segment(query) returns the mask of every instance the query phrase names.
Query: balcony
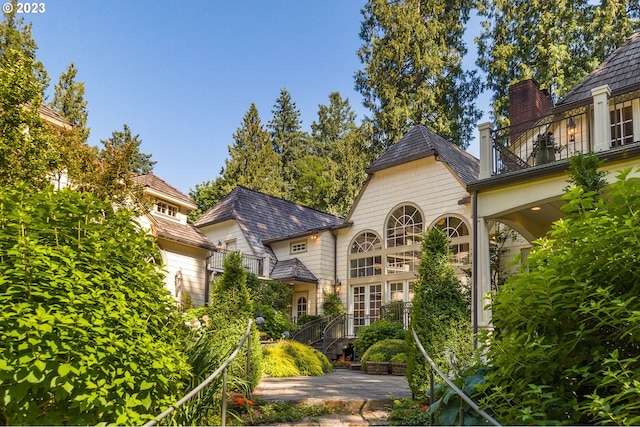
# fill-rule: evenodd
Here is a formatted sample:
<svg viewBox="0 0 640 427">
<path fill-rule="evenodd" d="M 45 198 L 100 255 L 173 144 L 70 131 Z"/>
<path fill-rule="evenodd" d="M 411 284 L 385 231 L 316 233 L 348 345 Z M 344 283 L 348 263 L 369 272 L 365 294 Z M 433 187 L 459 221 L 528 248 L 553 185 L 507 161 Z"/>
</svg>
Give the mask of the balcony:
<svg viewBox="0 0 640 427">
<path fill-rule="evenodd" d="M 247 271 L 261 278 L 269 278 L 269 264 L 268 259 L 251 255 L 242 254 L 242 265 Z M 209 270 L 222 273 L 224 270 L 224 263 L 228 254 L 236 252 L 227 250 L 226 249 L 216 248 L 212 253 L 208 259 L 207 264 Z"/>
<path fill-rule="evenodd" d="M 490 161 L 483 161 L 481 153 L 481 162 L 490 174 L 481 174 L 481 178 L 509 173 L 565 160 L 578 153 L 600 152 L 634 144 L 640 139 L 640 92 L 637 91 L 610 98 L 604 97 L 604 106 L 598 109 L 597 100 L 594 95 L 594 102 L 564 111 L 556 111 L 533 122 L 524 123 L 496 130 L 484 127 L 489 134 L 490 148 Z M 481 144 L 483 137 L 481 128 Z"/>
</svg>

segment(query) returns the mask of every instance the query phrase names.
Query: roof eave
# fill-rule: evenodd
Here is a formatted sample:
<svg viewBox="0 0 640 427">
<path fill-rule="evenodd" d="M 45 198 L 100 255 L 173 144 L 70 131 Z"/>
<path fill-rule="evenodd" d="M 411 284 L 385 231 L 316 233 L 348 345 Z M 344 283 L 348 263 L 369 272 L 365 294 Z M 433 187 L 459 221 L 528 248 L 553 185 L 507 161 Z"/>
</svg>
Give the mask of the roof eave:
<svg viewBox="0 0 640 427">
<path fill-rule="evenodd" d="M 397 161 L 387 164 L 376 167 L 372 166 L 366 169 L 366 174 L 372 174 L 378 171 L 387 169 L 417 160 L 428 157 L 433 156 L 437 153 L 435 149 L 429 149 L 431 150 L 409 157 L 405 157 L 397 160 Z"/>
</svg>

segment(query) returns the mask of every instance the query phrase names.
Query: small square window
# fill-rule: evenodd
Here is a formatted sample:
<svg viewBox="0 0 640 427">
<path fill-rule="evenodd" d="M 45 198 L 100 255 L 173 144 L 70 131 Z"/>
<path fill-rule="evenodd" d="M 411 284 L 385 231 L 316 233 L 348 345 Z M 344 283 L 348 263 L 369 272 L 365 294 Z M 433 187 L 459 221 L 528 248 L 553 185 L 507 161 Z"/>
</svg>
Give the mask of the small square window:
<svg viewBox="0 0 640 427">
<path fill-rule="evenodd" d="M 306 252 L 307 250 L 307 246 L 306 241 L 300 241 L 302 242 L 297 242 L 291 243 L 290 250 L 291 254 Z"/>
<path fill-rule="evenodd" d="M 177 216 L 178 208 L 177 206 L 168 204 L 169 203 L 161 202 L 157 202 L 156 207 L 156 211 L 160 213 L 174 217 L 176 217 Z"/>
</svg>

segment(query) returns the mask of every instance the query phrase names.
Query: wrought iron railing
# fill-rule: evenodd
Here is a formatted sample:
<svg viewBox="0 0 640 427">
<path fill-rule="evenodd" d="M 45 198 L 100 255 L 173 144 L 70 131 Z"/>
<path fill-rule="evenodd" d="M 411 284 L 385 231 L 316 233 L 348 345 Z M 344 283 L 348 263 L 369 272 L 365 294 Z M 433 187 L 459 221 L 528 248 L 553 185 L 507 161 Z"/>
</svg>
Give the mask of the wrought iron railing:
<svg viewBox="0 0 640 427">
<path fill-rule="evenodd" d="M 459 421 L 459 425 L 464 426 L 464 411 L 463 402 L 466 404 L 488 422 L 496 426 L 501 426 L 498 422 L 483 410 L 461 390 L 441 371 L 425 350 L 414 329 L 412 329 L 413 338 L 418 348 L 429 364 L 432 368 L 429 372 L 430 380 L 430 407 L 434 402 L 434 391 L 435 387 L 434 376 L 434 372 L 438 374 L 445 382 L 460 398 Z M 431 416 L 430 425 L 433 425 L 433 413 Z"/>
<path fill-rule="evenodd" d="M 264 262 L 263 258 L 251 255 L 242 254 L 242 264 L 245 269 L 259 277 L 265 277 L 264 266 Z M 228 254 L 236 252 L 224 249 L 216 248 L 212 253 L 208 259 L 208 265 L 211 270 L 222 272 L 224 271 L 224 263 Z"/>
<path fill-rule="evenodd" d="M 339 316 L 332 319 L 326 326 L 323 331 L 322 337 L 323 341 L 323 348 L 322 352 L 326 355 L 330 348 L 335 344 L 341 340 L 347 338 L 346 324 L 347 314 L 343 314 Z"/>
<path fill-rule="evenodd" d="M 227 389 L 227 369 L 230 363 L 237 357 L 245 342 L 247 342 L 247 382 L 250 382 L 250 375 L 251 367 L 250 363 L 251 357 L 251 329 L 252 321 L 250 318 L 245 332 L 241 340 L 235 349 L 223 364 L 200 384 L 175 403 L 160 414 L 153 420 L 148 422 L 143 426 L 153 426 L 168 416 L 183 404 L 193 398 L 216 378 L 221 374 L 223 375 L 222 381 L 221 414 L 221 425 L 225 427 L 226 423 Z"/>
<path fill-rule="evenodd" d="M 383 306 L 380 309 L 380 318 L 383 320 L 387 320 L 403 324 L 404 328 L 408 329 L 410 322 L 411 318 L 410 314 L 412 305 L 411 302 L 397 301 L 393 301 Z"/>
<path fill-rule="evenodd" d="M 312 345 L 322 340 L 323 332 L 328 323 L 331 321 L 331 316 L 326 316 L 312 321 L 305 324 L 299 329 L 293 333 L 291 337 L 292 339 L 307 345 Z"/>
<path fill-rule="evenodd" d="M 599 147 L 614 148 L 639 142 L 640 135 L 634 134 L 634 124 L 640 117 L 634 117 L 633 103 L 640 97 L 640 91 L 635 91 L 609 98 L 609 117 L 595 119 L 593 105 L 589 104 L 567 111 L 550 114 L 534 121 L 525 122 L 492 131 L 492 172 L 496 175 L 539 166 L 567 159 L 578 153 L 586 154 L 593 151 L 596 145 L 594 139 L 594 121 L 605 120 L 610 126 L 610 141 L 598 141 Z"/>
</svg>

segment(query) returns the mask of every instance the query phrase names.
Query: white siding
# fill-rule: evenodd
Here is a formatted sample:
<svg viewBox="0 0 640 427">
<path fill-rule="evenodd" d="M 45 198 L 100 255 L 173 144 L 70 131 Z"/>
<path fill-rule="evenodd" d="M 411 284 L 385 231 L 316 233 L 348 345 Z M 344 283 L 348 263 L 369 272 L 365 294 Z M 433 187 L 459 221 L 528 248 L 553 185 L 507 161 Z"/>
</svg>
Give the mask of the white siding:
<svg viewBox="0 0 640 427">
<path fill-rule="evenodd" d="M 226 241 L 236 239 L 236 249 L 245 254 L 254 255 L 252 250 L 240 227 L 235 220 L 231 220 L 204 227 L 199 229 L 216 247 L 220 241 L 223 245 Z"/>
<path fill-rule="evenodd" d="M 354 224 L 349 228 L 340 230 L 337 244 L 338 278 L 342 284 L 341 296 L 346 307 L 348 300 L 348 251 L 353 238 L 365 230 L 375 231 L 381 238 L 385 247 L 385 229 L 388 216 L 395 207 L 404 204 L 411 204 L 417 206 L 423 214 L 424 231 L 428 230 L 436 220 L 446 215 L 452 214 L 464 218 L 469 228 L 469 232 L 472 233 L 471 204 L 461 205 L 457 201 L 469 196 L 467 191 L 444 163 L 436 162 L 433 156 L 377 172 L 372 176 L 352 211 L 349 220 Z M 371 282 L 378 281 L 384 283 L 385 275 L 371 279 Z M 399 280 L 403 275 L 396 275 Z"/>
<path fill-rule="evenodd" d="M 191 296 L 193 306 L 200 306 L 204 304 L 205 300 L 206 264 L 207 251 L 159 239 L 158 243 L 163 253 L 164 268 L 167 273 L 165 280 L 165 285 L 175 299 L 176 291 L 175 286 L 176 274 L 180 271 L 182 275 L 183 286 L 181 291 L 188 292 Z"/>
</svg>

